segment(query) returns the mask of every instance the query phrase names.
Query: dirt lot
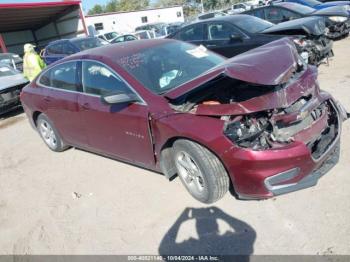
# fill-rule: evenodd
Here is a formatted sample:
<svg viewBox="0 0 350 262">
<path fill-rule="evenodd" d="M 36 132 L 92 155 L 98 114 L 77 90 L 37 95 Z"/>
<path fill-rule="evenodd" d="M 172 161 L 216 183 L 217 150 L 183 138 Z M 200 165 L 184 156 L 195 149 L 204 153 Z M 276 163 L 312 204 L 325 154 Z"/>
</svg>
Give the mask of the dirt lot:
<svg viewBox="0 0 350 262">
<path fill-rule="evenodd" d="M 341 156 L 339 164 L 314 187 L 265 201 L 240 201 L 228 194 L 220 201 L 212 206 L 205 206 L 193 199 L 185 190 L 178 179 L 170 183 L 161 175 L 80 150 L 71 149 L 63 153 L 53 153 L 44 144 L 30 126 L 22 112 L 0 120 L 0 254 L 147 254 L 170 253 L 269 254 L 350 254 L 350 177 L 349 173 L 350 159 L 350 120 L 343 125 Z M 321 65 L 319 80 L 322 88 L 329 91 L 350 110 L 350 37 L 335 43 L 335 57 L 331 62 L 329 67 Z"/>
</svg>

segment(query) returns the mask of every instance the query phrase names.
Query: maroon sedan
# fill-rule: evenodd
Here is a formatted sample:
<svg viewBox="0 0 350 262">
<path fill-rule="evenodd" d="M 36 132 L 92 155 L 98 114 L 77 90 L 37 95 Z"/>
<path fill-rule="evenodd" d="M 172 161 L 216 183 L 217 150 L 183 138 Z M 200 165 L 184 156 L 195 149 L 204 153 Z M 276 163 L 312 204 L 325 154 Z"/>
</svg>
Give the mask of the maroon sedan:
<svg viewBox="0 0 350 262">
<path fill-rule="evenodd" d="M 231 187 L 238 197 L 245 199 L 266 198 L 311 186 L 338 161 L 341 126 L 348 113 L 327 93 L 320 90 L 317 81 L 317 68 L 303 64 L 292 42 L 287 39 L 282 39 L 227 60 L 205 49 L 181 42 L 163 39 L 128 42 L 85 51 L 63 59 L 43 71 L 37 79 L 23 89 L 21 99 L 26 113 L 31 123 L 52 151 L 62 151 L 71 146 L 81 148 L 163 173 L 168 180 L 177 175 L 192 196 L 202 202 L 211 203 L 221 198 Z"/>
</svg>

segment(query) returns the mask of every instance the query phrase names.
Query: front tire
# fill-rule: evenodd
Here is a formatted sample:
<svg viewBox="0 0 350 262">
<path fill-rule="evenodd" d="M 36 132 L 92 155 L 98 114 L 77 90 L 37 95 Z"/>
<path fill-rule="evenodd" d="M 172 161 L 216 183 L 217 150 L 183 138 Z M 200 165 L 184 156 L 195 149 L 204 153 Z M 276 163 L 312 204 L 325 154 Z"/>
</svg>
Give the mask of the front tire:
<svg viewBox="0 0 350 262">
<path fill-rule="evenodd" d="M 64 143 L 59 134 L 48 117 L 44 114 L 40 114 L 37 119 L 37 128 L 40 135 L 47 146 L 53 151 L 57 152 L 61 152 L 68 148 Z"/>
<path fill-rule="evenodd" d="M 194 142 L 183 139 L 175 141 L 173 148 L 174 148 L 174 161 L 181 181 L 188 191 L 193 197 L 201 202 L 209 204 L 215 202 L 223 197 L 229 189 L 229 185 L 230 181 L 227 173 L 221 161 L 212 153 L 204 147 Z"/>
</svg>

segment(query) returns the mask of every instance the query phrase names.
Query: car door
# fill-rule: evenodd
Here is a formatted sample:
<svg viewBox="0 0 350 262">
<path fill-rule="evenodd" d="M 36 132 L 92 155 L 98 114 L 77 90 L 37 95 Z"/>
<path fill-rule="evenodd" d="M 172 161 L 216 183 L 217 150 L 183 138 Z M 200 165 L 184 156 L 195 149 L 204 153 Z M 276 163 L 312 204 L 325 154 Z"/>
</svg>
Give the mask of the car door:
<svg viewBox="0 0 350 262">
<path fill-rule="evenodd" d="M 61 42 L 59 43 L 53 44 L 48 46 L 45 50 L 44 57 L 45 63 L 48 65 L 57 61 L 65 57 L 65 56 L 63 53 L 63 43 Z"/>
<path fill-rule="evenodd" d="M 40 77 L 38 81 L 39 86 L 43 89 L 43 106 L 42 110 L 53 123 L 56 128 L 65 141 L 72 145 L 81 146 L 87 143 L 87 139 L 84 134 L 79 107 L 77 101 L 79 92 L 81 87 L 78 82 L 77 69 L 77 63 L 73 61 L 59 64 L 44 72 Z"/>
<path fill-rule="evenodd" d="M 80 95 L 78 100 L 90 148 L 95 151 L 130 161 L 143 166 L 151 166 L 154 162 L 153 147 L 150 134 L 148 115 L 148 108 L 140 97 L 140 102 L 130 103 L 124 103 L 111 105 L 101 102 L 101 96 L 119 93 L 135 93 L 114 71 L 107 66 L 96 61 L 87 60 L 82 62 L 82 80 L 84 93 Z"/>
<path fill-rule="evenodd" d="M 244 14 L 246 14 L 254 16 L 260 18 L 264 20 L 266 20 L 265 18 L 265 14 L 264 9 L 266 8 L 255 8 L 257 9 L 252 9 L 248 11 L 244 12 Z"/>
<path fill-rule="evenodd" d="M 277 7 L 270 6 L 270 7 L 265 8 L 265 19 L 270 22 L 277 24 L 289 20 L 284 20 L 287 19 L 283 17 L 282 10 L 281 8 Z"/>
<path fill-rule="evenodd" d="M 207 30 L 206 34 L 207 38 L 204 43 L 207 48 L 213 51 L 226 57 L 232 57 L 241 53 L 245 52 L 254 47 L 252 42 L 249 37 L 244 34 L 239 30 L 229 23 L 220 21 L 216 22 L 211 22 L 207 23 L 206 30 Z"/>
<path fill-rule="evenodd" d="M 185 27 L 177 32 L 174 38 L 180 40 L 191 43 L 197 45 L 202 45 L 205 38 L 205 32 L 204 27 L 205 23 L 195 23 L 197 24 L 190 25 Z"/>
</svg>

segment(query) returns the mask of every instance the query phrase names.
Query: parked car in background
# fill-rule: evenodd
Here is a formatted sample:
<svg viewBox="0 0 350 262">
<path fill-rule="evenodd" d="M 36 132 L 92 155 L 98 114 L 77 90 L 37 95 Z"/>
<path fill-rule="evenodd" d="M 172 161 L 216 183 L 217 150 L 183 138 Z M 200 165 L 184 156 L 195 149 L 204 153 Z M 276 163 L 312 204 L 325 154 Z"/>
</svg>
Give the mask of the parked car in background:
<svg viewBox="0 0 350 262">
<path fill-rule="evenodd" d="M 121 35 L 114 39 L 110 42 L 111 44 L 116 43 L 131 41 L 138 40 L 138 39 L 135 35 L 129 34 L 124 34 L 126 35 Z"/>
<path fill-rule="evenodd" d="M 165 23 L 149 23 L 135 28 L 135 31 L 142 31 L 146 30 L 147 31 L 152 31 L 154 34 L 156 39 L 157 38 L 163 37 L 167 35 L 166 28 L 167 24 Z"/>
<path fill-rule="evenodd" d="M 320 177 L 330 170 L 338 161 L 342 123 L 347 118 L 347 114 L 341 105 L 326 92 L 320 90 L 317 80 L 317 69 L 302 62 L 291 40 L 286 38 L 268 44 L 228 60 L 205 49 L 183 42 L 166 39 L 143 40 L 117 44 L 89 50 L 66 58 L 42 72 L 40 76 L 23 89 L 21 101 L 32 126 L 37 130 L 48 147 L 54 151 L 62 151 L 72 146 L 95 152 L 163 173 L 168 180 L 178 175 L 186 188 L 193 197 L 204 203 L 212 203 L 223 197 L 230 187 L 243 199 L 267 198 L 315 185 Z"/>
<path fill-rule="evenodd" d="M 96 36 L 106 41 L 111 42 L 120 35 L 116 32 L 112 31 L 113 32 L 108 32 L 102 33 Z"/>
<path fill-rule="evenodd" d="M 97 37 L 79 37 L 77 38 L 67 39 L 63 39 L 51 42 L 45 49 L 42 53 L 42 56 L 46 64 L 48 65 L 61 59 L 65 57 L 84 50 L 99 47 L 110 43 L 106 41 Z"/>
<path fill-rule="evenodd" d="M 182 28 L 177 32 L 167 37 L 192 43 L 198 45 L 203 45 L 215 52 L 227 57 L 231 57 L 278 39 L 288 36 L 293 37 L 294 42 L 303 58 L 311 64 L 317 65 L 327 58 L 333 56 L 332 48 L 333 42 L 324 36 L 325 32 L 325 25 L 322 18 L 313 17 L 300 19 L 286 22 L 276 25 L 269 22 L 253 16 L 237 14 L 218 18 L 209 19 L 204 21 L 191 24 Z"/>
<path fill-rule="evenodd" d="M 200 14 L 197 16 L 197 20 L 204 20 L 212 18 L 219 17 L 227 16 L 228 14 L 225 13 L 220 11 L 213 11 L 215 12 L 211 12 Z"/>
<path fill-rule="evenodd" d="M 18 55 L 13 53 L 0 53 L 0 64 L 6 64 L 17 70 L 22 72 L 23 70 L 23 62 L 22 58 Z"/>
<path fill-rule="evenodd" d="M 243 2 L 244 3 L 237 3 L 232 5 L 231 8 L 232 9 L 229 9 L 227 13 L 230 14 L 236 14 L 244 12 L 244 11 L 253 9 L 253 6 Z"/>
<path fill-rule="evenodd" d="M 175 23 L 171 23 L 167 24 L 165 28 L 166 30 L 166 35 L 172 34 L 173 33 L 180 29 L 180 28 L 185 24 L 181 22 L 177 22 Z"/>
<path fill-rule="evenodd" d="M 155 31 L 144 30 L 140 30 L 142 31 L 137 31 L 132 34 L 134 35 L 139 39 L 151 39 L 156 38 L 156 36 L 154 32 Z"/>
<path fill-rule="evenodd" d="M 331 7 L 320 10 L 315 9 L 307 6 L 295 3 L 290 3 L 282 2 L 280 3 L 275 3 L 274 5 L 266 6 L 258 8 L 244 12 L 244 14 L 252 15 L 276 24 L 283 22 L 301 18 L 313 16 L 322 17 L 325 19 L 326 26 L 328 29 L 326 32 L 326 36 L 331 39 L 335 39 L 349 35 L 350 27 L 350 23 L 349 16 L 346 10 L 342 7 Z"/>
<path fill-rule="evenodd" d="M 317 10 L 319 10 L 330 7 L 337 6 L 341 6 L 345 8 L 345 9 L 348 13 L 350 16 L 350 1 L 335 1 L 322 3 L 322 2 L 315 0 L 281 0 L 284 2 L 288 2 L 301 4 L 306 6 L 311 7 Z"/>
<path fill-rule="evenodd" d="M 22 89 L 29 81 L 25 78 L 21 72 L 15 69 L 11 65 L 5 64 L 0 64 L 0 115 L 8 112 L 20 106 L 21 105 L 19 97 L 20 93 Z"/>
</svg>

